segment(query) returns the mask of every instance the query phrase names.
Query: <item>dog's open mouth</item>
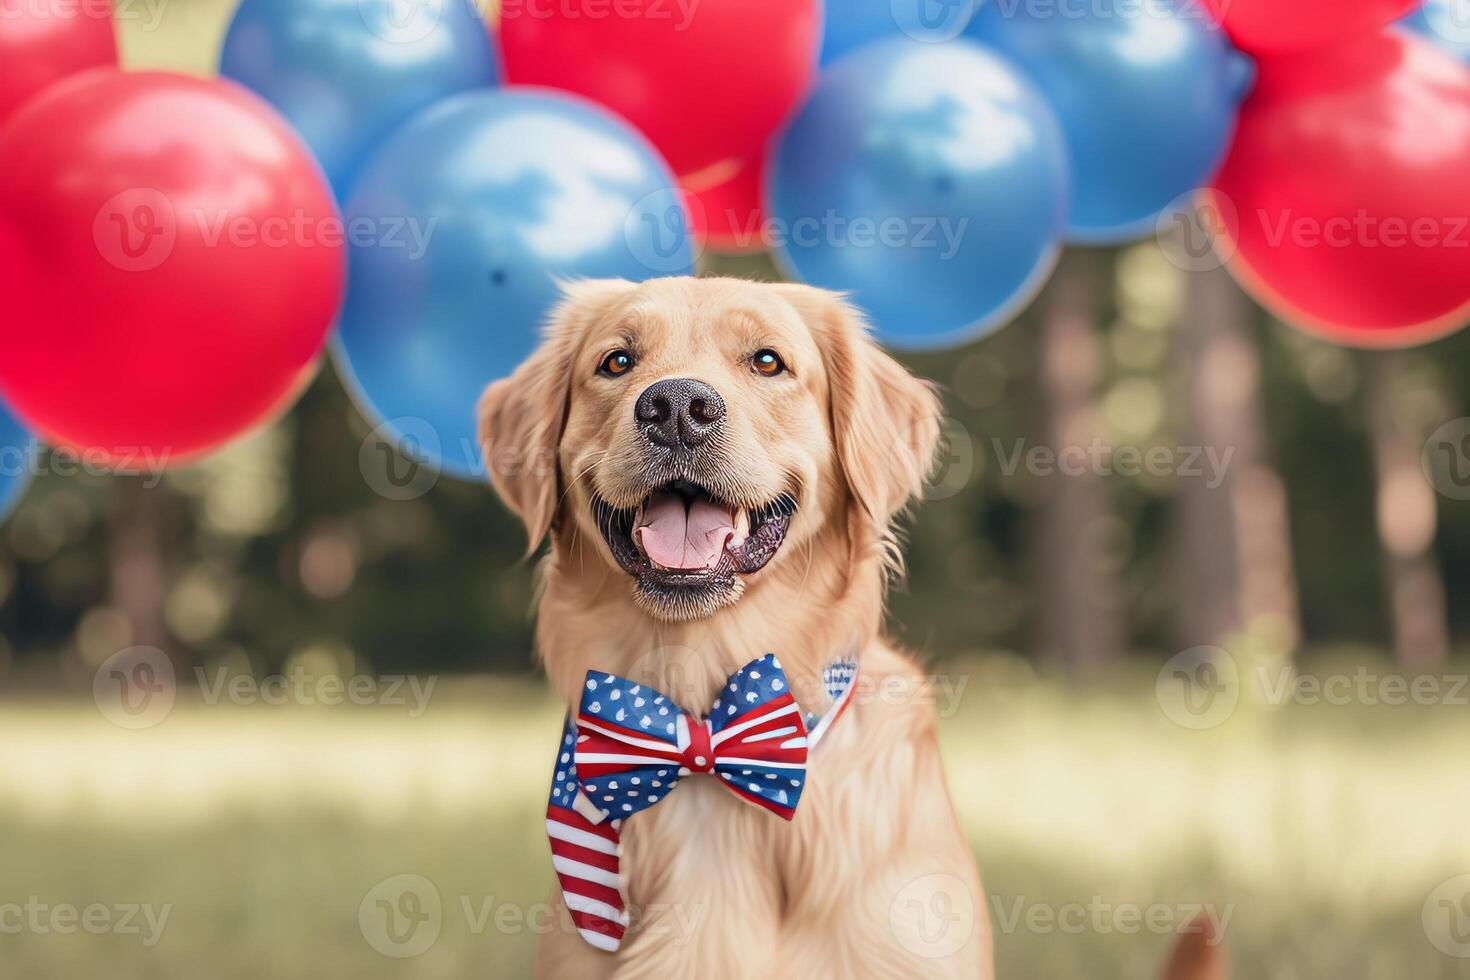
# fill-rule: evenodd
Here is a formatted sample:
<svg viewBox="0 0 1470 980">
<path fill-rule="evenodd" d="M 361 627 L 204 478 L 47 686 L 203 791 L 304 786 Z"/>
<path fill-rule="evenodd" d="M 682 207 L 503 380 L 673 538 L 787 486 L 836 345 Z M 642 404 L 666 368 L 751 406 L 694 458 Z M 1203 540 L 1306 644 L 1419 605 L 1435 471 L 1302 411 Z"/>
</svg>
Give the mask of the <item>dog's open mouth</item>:
<svg viewBox="0 0 1470 980">
<path fill-rule="evenodd" d="M 746 509 L 722 501 L 698 484 L 681 480 L 662 485 L 649 494 L 637 508 L 618 509 L 597 496 L 592 500 L 595 518 L 619 566 L 639 580 L 640 596 L 667 605 L 673 600 L 701 607 L 725 594 L 738 595 L 737 576 L 753 574 L 766 566 L 781 548 L 796 509 L 794 499 L 785 494 L 755 509 Z M 714 600 L 712 607 L 724 604 Z"/>
</svg>

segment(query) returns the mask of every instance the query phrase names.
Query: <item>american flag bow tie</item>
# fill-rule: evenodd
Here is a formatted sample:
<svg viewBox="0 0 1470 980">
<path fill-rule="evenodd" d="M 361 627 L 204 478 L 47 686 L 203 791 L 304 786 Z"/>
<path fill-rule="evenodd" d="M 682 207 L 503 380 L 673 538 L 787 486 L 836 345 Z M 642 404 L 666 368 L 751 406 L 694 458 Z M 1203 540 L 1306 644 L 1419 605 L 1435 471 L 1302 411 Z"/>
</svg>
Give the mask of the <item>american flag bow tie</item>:
<svg viewBox="0 0 1470 980">
<path fill-rule="evenodd" d="M 622 820 L 663 800 L 683 777 L 698 773 L 713 774 L 738 796 L 783 818 L 792 819 L 805 782 L 807 751 L 807 728 L 777 658 L 769 654 L 750 663 L 730 677 L 705 719 L 694 717 L 657 692 L 614 675 L 588 673 L 576 722 L 577 737 L 573 756 L 580 785 L 594 806 Z"/>
<path fill-rule="evenodd" d="M 849 703 L 857 680 L 857 658 L 832 661 L 822 675 L 831 704 L 823 714 L 802 714 L 776 656 L 768 654 L 734 672 L 706 718 L 693 717 L 662 694 L 612 674 L 589 673 L 577 715 L 566 718 L 547 810 L 547 835 L 551 837 L 551 858 L 567 909 L 583 939 L 596 948 L 616 953 L 628 928 L 628 908 L 623 897 L 622 820 L 661 801 L 686 775 L 709 773 L 746 801 L 791 820 L 807 776 L 807 750 L 816 746 Z"/>
<path fill-rule="evenodd" d="M 620 863 L 621 821 L 662 801 L 684 777 L 702 773 L 717 778 L 743 800 L 791 820 L 805 784 L 808 745 L 815 745 L 849 702 L 857 672 L 856 660 L 835 661 L 823 675 L 832 704 L 821 716 L 804 716 L 775 655 L 765 655 L 731 675 L 705 719 L 690 715 L 661 693 L 611 674 L 588 673 L 578 711 L 565 725 L 546 816 L 554 866 L 570 916 L 584 939 L 599 949 L 616 952 L 628 925 Z"/>
</svg>

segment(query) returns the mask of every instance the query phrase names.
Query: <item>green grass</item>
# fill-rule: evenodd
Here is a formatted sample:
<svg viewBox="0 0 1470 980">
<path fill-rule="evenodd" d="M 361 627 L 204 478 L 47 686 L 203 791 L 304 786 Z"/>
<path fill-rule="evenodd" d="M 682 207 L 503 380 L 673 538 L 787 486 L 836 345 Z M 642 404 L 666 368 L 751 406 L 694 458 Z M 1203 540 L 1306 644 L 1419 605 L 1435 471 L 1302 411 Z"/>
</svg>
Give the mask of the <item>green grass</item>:
<svg viewBox="0 0 1470 980">
<path fill-rule="evenodd" d="M 129 732 L 111 725 L 87 702 L 7 703 L 0 714 L 0 903 L 171 905 L 161 939 L 149 948 L 140 935 L 0 933 L 0 974 L 22 977 L 252 978 L 517 976 L 527 973 L 537 936 L 522 923 L 544 900 L 552 883 L 539 821 L 557 710 L 534 683 L 474 681 L 440 685 L 422 718 L 399 708 L 225 707 L 183 703 L 157 728 Z M 955 714 L 943 722 L 945 759 L 958 805 L 984 871 L 1002 978 L 1147 977 L 1156 974 L 1171 937 L 1091 924 L 1092 910 L 1161 904 L 1171 921 L 1202 901 L 1231 914 L 1226 937 L 1238 978 L 1470 978 L 1470 960 L 1445 956 L 1427 939 L 1420 912 L 1437 883 L 1470 870 L 1470 779 L 1464 760 L 1470 725 L 1465 708 L 1313 707 L 1266 711 L 1245 705 L 1219 729 L 1194 733 L 1169 724 L 1153 700 L 1151 674 L 1083 690 L 1041 683 L 1002 664 L 974 662 L 951 667 L 967 683 Z M 376 883 L 402 873 L 430 880 L 441 899 L 440 936 L 422 956 L 395 960 L 373 949 L 358 924 L 358 908 Z M 1036 907 L 1053 914 L 1087 913 L 1081 929 L 1024 925 Z M 1024 917 L 1008 932 L 996 910 Z"/>
</svg>

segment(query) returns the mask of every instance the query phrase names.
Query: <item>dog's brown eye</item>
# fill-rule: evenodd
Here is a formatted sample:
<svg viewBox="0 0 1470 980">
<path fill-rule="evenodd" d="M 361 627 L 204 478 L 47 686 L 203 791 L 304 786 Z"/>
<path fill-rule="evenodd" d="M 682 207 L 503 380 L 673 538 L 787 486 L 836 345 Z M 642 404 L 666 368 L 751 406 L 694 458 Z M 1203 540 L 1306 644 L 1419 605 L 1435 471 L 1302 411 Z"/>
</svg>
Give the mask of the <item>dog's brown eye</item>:
<svg viewBox="0 0 1470 980">
<path fill-rule="evenodd" d="M 611 352 L 604 358 L 599 367 L 599 373 L 611 377 L 620 377 L 630 372 L 636 363 L 632 355 L 627 350 L 619 349 Z"/>
<path fill-rule="evenodd" d="M 783 373 L 786 369 L 785 364 L 777 353 L 769 349 L 762 349 L 753 356 L 752 363 L 756 372 L 766 377 L 773 377 Z"/>
</svg>

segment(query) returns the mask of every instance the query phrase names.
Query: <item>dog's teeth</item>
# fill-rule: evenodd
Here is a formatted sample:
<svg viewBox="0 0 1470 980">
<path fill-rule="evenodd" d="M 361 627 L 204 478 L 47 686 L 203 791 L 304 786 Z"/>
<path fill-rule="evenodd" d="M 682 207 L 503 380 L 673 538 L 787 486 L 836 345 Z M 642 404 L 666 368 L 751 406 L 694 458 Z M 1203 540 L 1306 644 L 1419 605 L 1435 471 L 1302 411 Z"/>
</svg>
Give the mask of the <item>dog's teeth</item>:
<svg viewBox="0 0 1470 980">
<path fill-rule="evenodd" d="M 737 513 L 734 523 L 734 531 L 727 544 L 727 548 L 737 550 L 745 544 L 749 537 L 750 521 L 748 512 L 742 509 Z"/>
</svg>

